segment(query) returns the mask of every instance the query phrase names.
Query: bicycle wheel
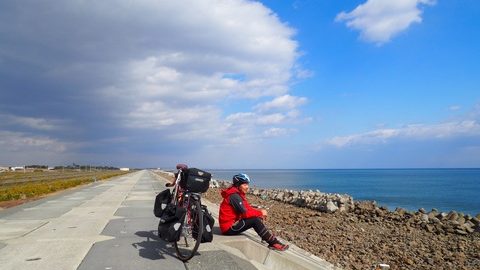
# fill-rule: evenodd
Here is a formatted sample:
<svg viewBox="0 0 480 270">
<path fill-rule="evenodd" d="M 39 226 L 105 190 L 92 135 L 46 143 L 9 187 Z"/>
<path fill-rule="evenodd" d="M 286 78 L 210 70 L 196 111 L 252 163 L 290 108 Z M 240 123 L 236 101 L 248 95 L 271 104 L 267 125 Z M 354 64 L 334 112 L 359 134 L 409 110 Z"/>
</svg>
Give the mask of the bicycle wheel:
<svg viewBox="0 0 480 270">
<path fill-rule="evenodd" d="M 199 200 L 189 198 L 187 205 L 187 212 L 184 218 L 183 224 L 182 233 L 179 240 L 174 243 L 175 250 L 179 259 L 185 262 L 192 258 L 197 250 L 200 244 L 203 231 L 203 214 Z"/>
</svg>

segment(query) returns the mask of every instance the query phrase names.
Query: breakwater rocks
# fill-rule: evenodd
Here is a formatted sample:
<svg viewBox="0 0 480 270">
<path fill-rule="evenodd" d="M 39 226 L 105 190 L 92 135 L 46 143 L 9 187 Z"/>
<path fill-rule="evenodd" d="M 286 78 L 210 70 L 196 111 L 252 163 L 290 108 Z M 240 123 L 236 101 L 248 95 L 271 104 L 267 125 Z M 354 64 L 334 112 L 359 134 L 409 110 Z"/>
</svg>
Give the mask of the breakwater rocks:
<svg viewBox="0 0 480 270">
<path fill-rule="evenodd" d="M 299 207 L 303 207 L 328 213 L 341 212 L 350 212 L 354 207 L 354 202 L 351 196 L 343 194 L 333 194 L 310 190 L 308 191 L 299 191 L 283 189 L 262 189 L 254 187 L 250 187 L 249 194 L 257 196 L 263 199 L 270 199 L 294 205 Z M 219 188 L 226 188 L 230 186 L 231 182 L 222 181 L 218 181 Z"/>
<path fill-rule="evenodd" d="M 386 208 L 382 206 L 378 207 L 375 202 L 354 202 L 355 207 L 353 211 L 359 219 L 368 222 L 373 222 L 392 221 L 406 224 L 409 227 L 414 227 L 423 229 L 430 233 L 441 234 L 448 234 L 467 235 L 476 232 L 480 232 L 480 213 L 475 217 L 454 211 L 446 213 L 433 209 L 429 212 L 425 211 L 423 208 L 416 211 L 408 211 L 402 208 L 397 208 L 391 212 Z"/>
<path fill-rule="evenodd" d="M 309 190 L 309 191 L 282 190 L 276 189 L 263 189 L 251 188 L 249 193 L 265 199 L 267 198 L 301 207 L 304 207 L 328 213 L 341 212 L 350 212 L 354 207 L 354 202 L 352 196 L 341 194 L 332 194 Z"/>
</svg>

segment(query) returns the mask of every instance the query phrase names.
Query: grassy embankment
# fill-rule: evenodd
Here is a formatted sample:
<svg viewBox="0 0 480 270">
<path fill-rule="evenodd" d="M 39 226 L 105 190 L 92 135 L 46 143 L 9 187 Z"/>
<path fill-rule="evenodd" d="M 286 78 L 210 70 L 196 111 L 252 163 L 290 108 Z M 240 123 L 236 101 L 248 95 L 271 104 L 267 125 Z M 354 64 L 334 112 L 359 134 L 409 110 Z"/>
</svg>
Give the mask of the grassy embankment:
<svg viewBox="0 0 480 270">
<path fill-rule="evenodd" d="M 5 201 L 34 198 L 61 190 L 92 182 L 96 180 L 102 180 L 127 173 L 123 171 L 106 171 L 88 172 L 67 171 L 63 172 L 14 172 L 0 173 L 0 202 Z"/>
</svg>

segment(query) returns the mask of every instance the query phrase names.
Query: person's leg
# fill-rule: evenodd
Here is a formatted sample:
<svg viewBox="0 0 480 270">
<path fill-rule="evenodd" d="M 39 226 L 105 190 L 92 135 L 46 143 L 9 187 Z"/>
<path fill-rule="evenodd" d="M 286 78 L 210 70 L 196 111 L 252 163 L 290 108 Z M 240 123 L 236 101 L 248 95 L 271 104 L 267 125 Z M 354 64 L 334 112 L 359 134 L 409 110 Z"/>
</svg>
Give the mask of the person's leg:
<svg viewBox="0 0 480 270">
<path fill-rule="evenodd" d="M 288 247 L 288 245 L 283 245 L 265 226 L 262 219 L 255 217 L 257 218 L 242 219 L 235 223 L 225 234 L 228 235 L 236 235 L 251 228 L 253 228 L 256 232 L 261 238 L 263 240 L 269 244 L 269 247 L 279 250 L 286 250 Z"/>
</svg>

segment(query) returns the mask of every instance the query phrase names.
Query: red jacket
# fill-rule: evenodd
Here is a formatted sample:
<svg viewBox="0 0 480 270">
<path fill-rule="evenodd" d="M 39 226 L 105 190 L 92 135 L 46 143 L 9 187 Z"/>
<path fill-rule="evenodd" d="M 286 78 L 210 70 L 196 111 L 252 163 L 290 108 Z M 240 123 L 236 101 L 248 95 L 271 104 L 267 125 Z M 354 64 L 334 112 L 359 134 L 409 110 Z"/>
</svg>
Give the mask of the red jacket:
<svg viewBox="0 0 480 270">
<path fill-rule="evenodd" d="M 232 225 L 237 221 L 241 219 L 247 218 L 258 217 L 262 217 L 262 212 L 252 207 L 248 202 L 245 197 L 245 193 L 241 192 L 237 187 L 233 186 L 229 188 L 221 191 L 221 196 L 222 194 L 223 200 L 220 205 L 219 216 L 219 221 L 221 232 L 224 233 L 229 230 Z M 238 193 L 242 199 L 242 202 L 245 207 L 247 211 L 242 214 L 236 212 L 233 207 L 230 203 L 230 195 Z"/>
</svg>

